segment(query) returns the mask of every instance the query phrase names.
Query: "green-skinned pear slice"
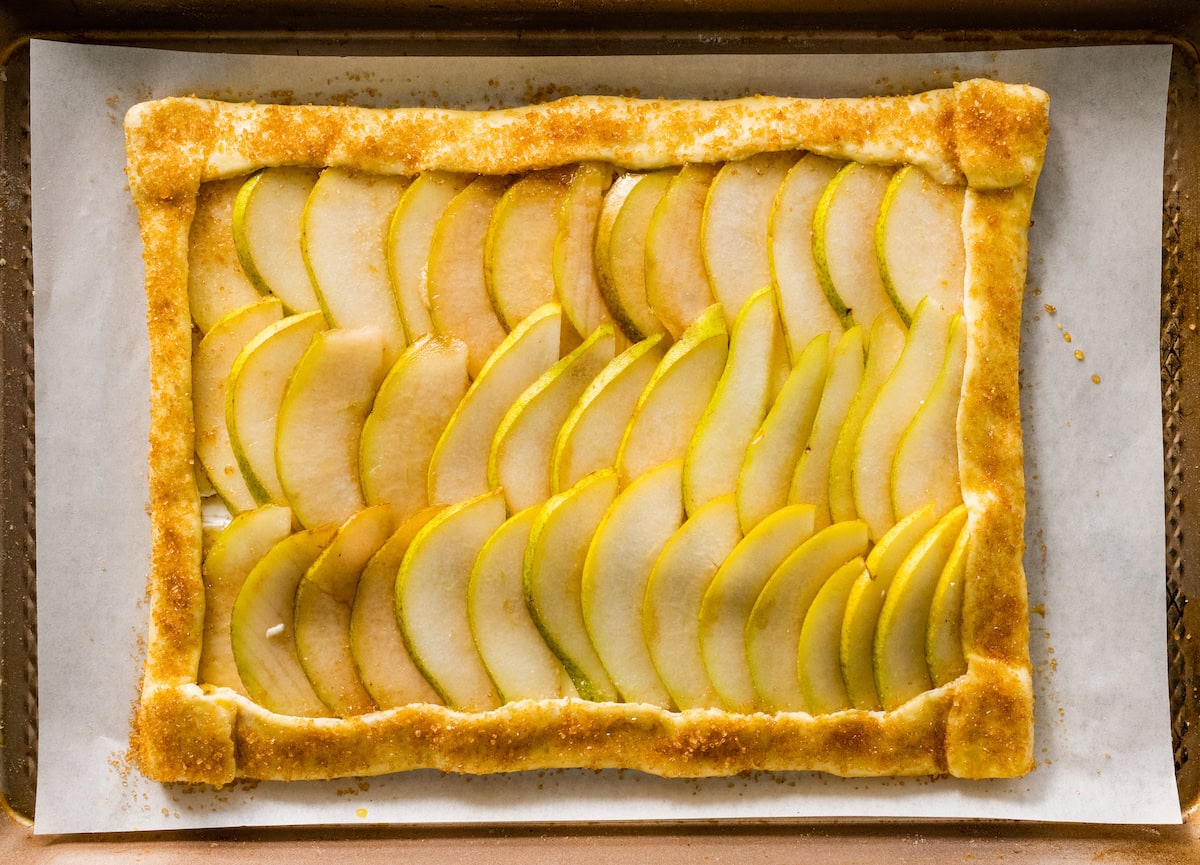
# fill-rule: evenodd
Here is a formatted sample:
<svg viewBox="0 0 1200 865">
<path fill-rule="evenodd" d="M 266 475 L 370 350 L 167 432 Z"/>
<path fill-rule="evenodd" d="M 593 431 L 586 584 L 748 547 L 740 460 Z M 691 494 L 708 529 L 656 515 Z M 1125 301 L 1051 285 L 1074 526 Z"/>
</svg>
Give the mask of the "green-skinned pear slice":
<svg viewBox="0 0 1200 865">
<path fill-rule="evenodd" d="M 203 183 L 197 195 L 195 212 L 189 234 L 187 280 L 188 301 L 193 320 L 202 332 L 207 333 L 226 315 L 261 300 L 262 296 L 242 268 L 232 234 L 234 205 L 242 179 L 233 179 Z"/>
<path fill-rule="evenodd" d="M 204 633 L 197 678 L 197 682 L 230 688 L 248 696 L 234 661 L 230 632 L 232 611 L 238 595 L 249 573 L 272 548 L 291 533 L 291 514 L 288 508 L 268 505 L 236 516 L 218 536 L 204 559 L 202 573 L 205 587 L 204 620 Z"/>
<path fill-rule="evenodd" d="M 554 444 L 566 418 L 593 379 L 613 359 L 615 339 L 613 325 L 604 325 L 597 329 L 576 349 L 556 363 L 519 397 L 499 424 L 489 453 L 488 476 L 490 487 L 502 489 L 510 511 L 515 512 L 544 502 L 551 496 L 551 464 Z"/>
<path fill-rule="evenodd" d="M 715 573 L 741 539 L 734 496 L 727 495 L 713 500 L 688 519 L 666 544 L 652 570 L 647 584 L 643 607 L 643 627 L 646 643 L 659 676 L 679 709 L 720 707 L 721 701 L 711 682 L 702 657 L 699 634 L 699 618 L 702 601 Z"/>
<path fill-rule="evenodd" d="M 771 273 L 768 255 L 768 226 L 775 198 L 784 178 L 797 159 L 795 152 L 768 152 L 723 164 L 709 187 L 702 216 L 701 245 L 704 264 L 716 300 L 721 303 L 730 326 L 751 295 L 763 287 L 771 285 Z"/>
<path fill-rule="evenodd" d="M 304 260 L 322 309 L 331 325 L 340 328 L 374 327 L 380 331 L 388 364 L 392 364 L 406 346 L 406 338 L 387 268 L 387 241 L 392 215 L 410 181 L 405 177 L 361 174 L 337 168 L 328 168 L 322 171 L 307 200 L 302 219 L 302 249 Z"/>
<path fill-rule="evenodd" d="M 229 373 L 225 401 L 226 422 L 233 451 L 249 489 L 258 503 L 288 504 L 277 474 L 275 452 L 277 419 L 287 386 L 296 366 L 317 333 L 326 329 L 326 321 L 319 310 L 285 318 L 261 330 L 240 352 Z"/>
<path fill-rule="evenodd" d="M 880 612 L 889 588 L 901 565 L 919 541 L 933 528 L 937 519 L 930 505 L 908 515 L 889 530 L 872 549 L 867 559 L 865 572 L 861 574 L 849 592 L 841 632 L 840 659 L 842 677 L 851 703 L 856 709 L 875 710 L 881 708 L 875 680 L 873 645 Z"/>
<path fill-rule="evenodd" d="M 685 456 L 683 483 L 686 510 L 690 515 L 712 499 L 736 492 L 738 477 L 747 449 L 758 431 L 771 404 L 775 354 L 782 346 L 782 338 L 772 290 L 768 287 L 756 291 L 737 316 L 731 336 L 727 362 L 712 398 L 696 426 Z"/>
<path fill-rule="evenodd" d="M 770 217 L 767 244 L 773 283 L 777 291 L 780 317 L 791 359 L 795 363 L 806 346 L 820 333 L 840 334 L 843 328 L 840 319 L 823 290 L 813 253 L 813 219 L 821 196 L 843 163 L 810 153 L 805 155 L 791 168 L 778 190 Z"/>
<path fill-rule="evenodd" d="M 614 319 L 602 296 L 596 272 L 595 252 L 597 223 L 606 191 L 612 182 L 613 170 L 609 165 L 597 163 L 581 163 L 570 174 L 569 187 L 557 213 L 557 230 L 553 250 L 553 272 L 556 294 L 567 318 L 579 334 L 586 337 L 605 324 L 614 324 Z M 624 349 L 626 342 L 624 335 L 618 334 L 619 348 Z"/>
<path fill-rule="evenodd" d="M 845 564 L 866 554 L 868 543 L 867 526 L 859 520 L 835 524 L 817 533 L 789 555 L 770 577 L 754 605 L 748 620 L 745 633 L 748 662 L 761 707 L 768 711 L 803 711 L 808 708 L 801 690 L 798 665 L 801 627 L 813 601 L 826 581 Z"/>
<path fill-rule="evenodd" d="M 302 255 L 302 223 L 305 206 L 319 173 L 316 169 L 281 167 L 265 169 L 254 174 L 242 184 L 235 200 L 232 227 L 234 242 L 244 272 L 261 292 L 269 292 L 280 298 L 289 311 L 296 314 L 320 310 L 319 303 Z"/>
<path fill-rule="evenodd" d="M 306 717 L 329 716 L 330 712 L 314 690 L 300 663 L 294 634 L 294 604 L 299 583 L 308 569 L 332 540 L 338 529 L 335 525 L 299 532 L 284 539 L 274 546 L 249 573 L 234 604 L 230 622 L 231 645 L 238 672 L 247 692 L 256 703 L 278 714 Z"/>
<path fill-rule="evenodd" d="M 471 572 L 467 593 L 468 614 L 476 647 L 502 699 L 506 702 L 528 699 L 548 699 L 578 695 L 562 665 L 547 647 L 533 622 L 524 601 L 523 566 L 530 533 L 540 508 L 533 507 L 516 514 L 504 523 L 484 545 Z"/>
<path fill-rule="evenodd" d="M 717 166 L 706 164 L 687 164 L 674 176 L 655 208 L 647 230 L 645 245 L 645 280 L 647 300 L 651 310 L 672 336 L 678 339 L 714 301 L 704 264 L 701 243 L 701 226 L 704 206 L 709 187 L 717 172 Z"/>
<path fill-rule="evenodd" d="M 856 558 L 833 573 L 817 593 L 804 619 L 800 634 L 798 656 L 800 688 L 807 711 L 813 714 L 828 714 L 852 708 L 842 674 L 839 656 L 843 620 L 848 596 L 854 583 L 865 571 L 863 559 Z"/>
<path fill-rule="evenodd" d="M 746 640 L 746 626 L 755 603 L 770 577 L 787 558 L 813 535 L 815 508 L 811 505 L 792 505 L 775 512 L 749 531 L 723 562 L 707 589 L 700 608 L 698 630 L 703 660 L 711 682 L 725 705 L 737 712 L 753 712 L 758 700 L 748 662 Z"/>
<path fill-rule="evenodd" d="M 618 452 L 617 469 L 623 487 L 663 463 L 684 457 L 696 426 L 708 406 L 725 367 L 728 353 L 728 335 L 720 305 L 712 305 L 697 320 L 669 350 L 653 373 L 638 401 Z"/>
<path fill-rule="evenodd" d="M 531 315 L 508 335 L 478 374 L 448 422 L 430 458 L 428 481 L 428 501 L 433 504 L 448 504 L 462 501 L 488 491 L 488 461 L 493 440 L 500 423 L 519 396 L 559 359 L 561 308 L 555 304 L 548 304 Z"/>
<path fill-rule="evenodd" d="M 655 668 L 646 641 L 643 620 L 646 589 L 650 574 L 664 547 L 683 522 L 682 483 L 682 461 L 675 460 L 659 466 L 632 483 L 613 502 L 595 532 L 585 562 L 582 583 L 582 612 L 592 643 L 621 696 L 629 702 L 643 702 L 669 708 L 673 703 Z"/>
<path fill-rule="evenodd" d="M 501 703 L 474 642 L 467 610 L 467 589 L 472 566 L 485 543 L 506 519 L 503 499 L 499 492 L 492 492 L 449 507 L 433 518 L 417 533 L 404 558 L 396 582 L 395 606 L 407 649 L 420 670 L 449 707 L 469 712 L 488 711 Z"/>
<path fill-rule="evenodd" d="M 632 345 L 611 361 L 588 386 L 564 422 L 555 442 L 551 468 L 551 488 L 554 493 L 567 489 L 592 472 L 615 466 L 620 445 L 640 396 L 667 350 L 663 333 Z"/>
<path fill-rule="evenodd" d="M 358 512 L 343 524 L 334 539 L 306 572 L 297 589 L 294 613 L 295 638 L 299 660 L 316 693 L 335 715 L 344 717 L 373 711 L 376 706 L 359 678 L 350 645 L 351 615 L 360 578 L 365 567 L 396 529 L 393 513 L 385 506 L 375 506 Z"/>
<path fill-rule="evenodd" d="M 970 541 L 969 526 L 964 525 L 936 586 L 931 604 L 926 639 L 926 658 L 933 686 L 939 687 L 963 675 L 967 669 L 961 634 L 963 592 L 966 573 L 966 562 Z"/>
<path fill-rule="evenodd" d="M 582 612 L 581 585 L 588 548 L 598 525 L 617 495 L 617 480 L 614 470 L 608 469 L 591 474 L 566 491 L 551 498 L 540 510 L 532 527 L 523 565 L 523 591 L 526 607 L 547 645 L 564 666 L 581 698 L 594 701 L 614 701 L 618 696 L 587 631 Z"/>
<path fill-rule="evenodd" d="M 393 214 L 389 228 L 386 251 L 389 275 L 408 340 L 412 342 L 432 332 L 433 325 L 429 310 L 429 299 L 427 283 L 427 269 L 434 229 L 452 200 L 474 179 L 473 175 L 431 171 L 420 174 L 407 188 Z"/>
<path fill-rule="evenodd" d="M 931 391 L 900 439 L 893 463 L 891 479 L 891 499 L 896 516 L 902 516 L 931 501 L 939 517 L 962 501 L 958 467 L 957 418 L 966 355 L 966 326 L 962 316 L 956 316 L 950 326 L 949 343 L 943 365 Z"/>
<path fill-rule="evenodd" d="M 921 540 L 902 564 L 891 585 L 881 610 L 873 648 L 876 683 L 883 709 L 891 711 L 933 686 L 926 658 L 926 642 L 932 601 L 939 579 L 947 564 L 967 518 L 966 507 L 961 505 L 949 513 Z"/>
<path fill-rule="evenodd" d="M 477 377 L 493 352 L 504 341 L 506 330 L 489 298 L 485 273 L 486 240 L 492 215 L 509 182 L 504 177 L 479 177 L 466 186 L 447 206 L 432 235 L 426 273 L 426 283 L 432 323 L 437 332 L 454 336 L 467 344 L 469 351 L 469 371 L 473 378 Z"/>
<path fill-rule="evenodd" d="M 379 331 L 373 328 L 327 330 L 314 336 L 311 345 L 297 364 L 279 410 L 276 431 L 276 464 L 280 481 L 298 521 L 307 527 L 342 523 L 365 506 L 359 479 L 359 444 L 363 426 L 386 370 L 384 345 Z"/>
<path fill-rule="evenodd" d="M 192 359 L 192 393 L 196 453 L 212 485 L 233 513 L 254 508 L 258 503 L 247 483 L 234 452 L 226 419 L 226 398 L 230 373 L 240 353 L 259 333 L 282 318 L 282 304 L 278 299 L 269 298 L 232 312 L 216 323 L 197 346 Z"/>
<path fill-rule="evenodd" d="M 614 181 L 605 196 L 596 229 L 595 260 L 600 289 L 607 306 L 624 333 L 631 339 L 641 339 L 666 332 L 662 323 L 650 308 L 646 291 L 646 238 L 653 213 L 677 170 L 669 169 L 646 174 L 625 174 Z"/>
<path fill-rule="evenodd" d="M 963 307 L 965 254 L 961 222 L 965 187 L 938 184 L 916 166 L 909 165 L 900 169 L 892 176 L 883 199 L 875 233 L 876 255 L 880 272 L 886 291 L 906 325 L 910 323 L 917 306 L 924 297 L 931 297 L 951 315 L 961 313 Z"/>
<path fill-rule="evenodd" d="M 903 351 L 891 375 L 882 387 L 864 418 L 855 448 L 852 475 L 855 510 L 870 526 L 873 539 L 881 537 L 896 521 L 891 494 L 892 469 L 901 437 L 930 393 L 944 364 L 948 349 L 950 318 L 935 302 L 923 301 L 917 311 Z"/>
<path fill-rule="evenodd" d="M 349 630 L 349 646 L 360 680 L 376 704 L 382 709 L 417 703 L 441 704 L 442 700 L 417 667 L 405 646 L 395 610 L 395 583 L 404 556 L 416 535 L 442 508 L 424 508 L 404 522 L 367 563 L 359 578 L 351 614 Z"/>
<path fill-rule="evenodd" d="M 410 346 L 384 378 L 362 430 L 359 458 L 362 489 L 366 504 L 389 504 L 399 520 L 405 520 L 428 504 L 428 470 L 435 447 L 469 387 L 466 344 L 451 337 L 426 335 Z"/>
</svg>

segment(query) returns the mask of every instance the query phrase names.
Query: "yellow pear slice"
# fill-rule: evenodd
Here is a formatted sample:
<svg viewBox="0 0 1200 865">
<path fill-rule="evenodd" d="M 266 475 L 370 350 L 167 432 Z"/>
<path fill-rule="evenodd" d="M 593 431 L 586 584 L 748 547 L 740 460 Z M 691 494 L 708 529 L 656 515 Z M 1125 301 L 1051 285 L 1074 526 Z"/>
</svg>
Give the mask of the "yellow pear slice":
<svg viewBox="0 0 1200 865">
<path fill-rule="evenodd" d="M 435 226 L 431 240 L 426 275 L 426 281 L 431 319 L 436 332 L 454 336 L 467 344 L 469 351 L 469 374 L 477 378 L 488 359 L 504 339 L 506 330 L 489 298 L 485 273 L 486 242 L 492 215 L 507 186 L 506 178 L 489 176 L 476 178 L 452 200 Z"/>
<path fill-rule="evenodd" d="M 242 182 L 241 178 L 203 183 L 197 193 L 196 208 L 189 234 L 187 286 L 189 305 L 193 319 L 203 334 L 209 332 L 220 319 L 232 312 L 261 300 L 262 296 L 242 268 L 232 234 L 234 204 Z"/>
<path fill-rule="evenodd" d="M 797 157 L 795 152 L 767 152 L 724 164 L 717 173 L 709 188 L 702 215 L 701 246 L 704 264 L 716 300 L 722 304 L 728 323 L 732 328 L 736 316 L 754 292 L 772 283 L 768 250 L 768 226 L 776 194 Z"/>
<path fill-rule="evenodd" d="M 905 324 L 909 324 L 917 306 L 924 297 L 930 296 L 951 315 L 961 313 L 963 308 L 965 252 L 961 223 L 965 187 L 938 184 L 916 166 L 910 165 L 900 169 L 892 176 L 882 202 L 875 233 L 876 254 L 880 272 L 886 291 Z"/>
<path fill-rule="evenodd" d="M 598 373 L 614 358 L 614 330 L 612 324 L 599 327 L 577 348 L 550 368 L 519 397 L 498 425 L 489 456 L 488 467 L 489 486 L 502 488 L 510 513 L 545 502 L 551 495 L 551 463 L 554 444 L 568 414 Z"/>
<path fill-rule="evenodd" d="M 804 711 L 808 708 L 800 687 L 799 670 L 799 642 L 802 623 L 819 590 L 837 570 L 857 557 L 865 555 L 868 544 L 867 526 L 859 520 L 832 524 L 814 535 L 786 558 L 770 577 L 754 605 L 746 625 L 745 636 L 749 667 L 761 707 L 768 711 Z"/>
<path fill-rule="evenodd" d="M 408 340 L 412 342 L 432 332 L 433 325 L 429 310 L 429 300 L 427 284 L 427 269 L 434 229 L 452 200 L 474 179 L 473 175 L 431 171 L 420 174 L 405 191 L 393 214 L 389 227 L 386 250 L 388 273 Z"/>
<path fill-rule="evenodd" d="M 428 335 L 420 338 L 408 348 L 384 378 L 362 430 L 359 458 L 360 476 L 364 498 L 367 504 L 389 504 L 399 520 L 405 520 L 428 504 L 428 470 L 435 447 L 469 387 L 466 345 L 453 337 Z"/>
<path fill-rule="evenodd" d="M 406 177 L 361 174 L 337 168 L 328 168 L 322 171 L 309 196 L 302 217 L 302 254 L 321 307 L 332 326 L 343 328 L 374 327 L 380 331 L 388 364 L 393 363 L 405 347 L 406 339 L 396 299 L 388 276 L 387 259 L 387 240 L 392 215 L 409 183 Z"/>
<path fill-rule="evenodd" d="M 749 531 L 722 563 L 705 592 L 698 617 L 698 632 L 703 660 L 713 686 L 726 706 L 737 712 L 753 712 L 758 699 L 748 662 L 746 642 L 746 626 L 755 603 L 768 580 L 789 555 L 813 535 L 814 507 L 810 505 L 791 505 L 783 508 L 769 516 Z"/>
<path fill-rule="evenodd" d="M 614 320 L 601 293 L 597 275 L 595 254 L 597 224 L 606 191 L 612 182 L 613 170 L 611 166 L 597 163 L 584 163 L 577 166 L 571 174 L 567 193 L 558 210 L 557 219 L 558 226 L 553 249 L 553 273 L 556 292 L 566 316 L 579 334 L 586 337 L 605 324 L 613 324 Z M 618 334 L 618 346 L 623 349 L 626 341 L 623 334 Z"/>
<path fill-rule="evenodd" d="M 505 520 L 503 497 L 495 491 L 446 508 L 420 529 L 405 555 L 396 582 L 395 606 L 408 652 L 431 685 L 449 707 L 474 713 L 495 708 L 501 703 L 473 640 L 467 608 L 467 590 L 471 569 L 482 547 Z"/>
<path fill-rule="evenodd" d="M 351 614 L 361 574 L 368 563 L 396 529 L 394 516 L 387 506 L 375 506 L 359 512 L 344 523 L 333 540 L 305 573 L 297 589 L 294 613 L 295 638 L 299 660 L 315 691 L 334 714 L 341 716 L 361 714 L 375 710 L 375 704 L 358 676 L 350 645 Z"/>
<path fill-rule="evenodd" d="M 666 544 L 650 574 L 643 603 L 643 632 L 654 666 L 675 703 L 681 710 L 720 707 L 721 701 L 711 682 L 702 657 L 699 633 L 699 614 L 706 591 L 721 564 L 726 560 L 741 538 L 734 496 L 726 495 L 713 500 L 688 519 Z"/>
<path fill-rule="evenodd" d="M 480 371 L 450 418 L 435 447 L 429 463 L 428 500 L 431 504 L 450 504 L 488 492 L 488 462 L 492 443 L 499 425 L 517 398 L 559 359 L 561 308 L 555 304 L 548 304 L 531 315 L 509 334 Z"/>
<path fill-rule="evenodd" d="M 307 527 L 342 523 L 365 506 L 359 479 L 359 445 L 362 429 L 386 369 L 383 343 L 379 331 L 373 328 L 335 329 L 317 333 L 295 369 L 279 410 L 276 431 L 276 463 L 280 482 L 299 522 Z"/>
<path fill-rule="evenodd" d="M 621 696 L 627 701 L 648 703 L 669 708 L 673 703 L 656 670 L 647 645 L 643 623 L 646 589 L 650 574 L 665 545 L 683 523 L 682 484 L 682 461 L 676 460 L 661 465 L 636 480 L 615 499 L 596 530 L 587 554 L 582 581 L 582 613 L 591 641 Z"/>
<path fill-rule="evenodd" d="M 247 276 L 260 292 L 269 292 L 280 298 L 291 313 L 316 312 L 320 307 L 303 258 L 301 238 L 304 208 L 319 173 L 316 169 L 280 167 L 261 170 L 246 180 L 239 189 L 234 206 L 232 225 L 233 238 L 241 265 Z"/>
<path fill-rule="evenodd" d="M 704 265 L 701 243 L 701 226 L 704 206 L 709 187 L 717 172 L 717 166 L 706 164 L 687 164 L 673 177 L 653 212 L 647 231 L 645 245 L 645 282 L 648 305 L 663 325 L 676 339 L 715 301 Z"/>
<path fill-rule="evenodd" d="M 433 507 L 420 510 L 403 523 L 366 564 L 358 580 L 349 624 L 349 646 L 360 680 L 376 704 L 383 709 L 417 703 L 442 704 L 441 698 L 420 672 L 405 646 L 395 610 L 395 582 L 404 556 L 416 535 L 442 508 Z"/>
<path fill-rule="evenodd" d="M 271 711 L 284 715 L 307 717 L 329 716 L 330 712 L 314 690 L 299 661 L 294 634 L 294 605 L 297 589 L 305 573 L 336 534 L 337 526 L 327 526 L 320 529 L 298 532 L 277 543 L 248 574 L 234 604 L 230 620 L 231 645 L 239 676 L 252 700 Z"/>
<path fill-rule="evenodd" d="M 966 562 L 970 541 L 969 526 L 964 525 L 936 586 L 931 604 L 926 639 L 926 658 L 933 686 L 939 687 L 961 676 L 967 669 L 961 634 L 963 589 L 966 575 Z"/>
<path fill-rule="evenodd" d="M 843 163 L 810 153 L 803 156 L 788 172 L 777 192 L 770 217 L 767 243 L 772 279 L 777 292 L 780 317 L 791 359 L 794 364 L 811 340 L 821 333 L 841 334 L 842 325 L 821 284 L 813 252 L 813 223 L 817 205 L 823 193 Z"/>
<path fill-rule="evenodd" d="M 192 363 L 192 395 L 196 453 L 212 485 L 233 513 L 254 508 L 258 503 L 246 482 L 232 447 L 226 417 L 226 397 L 230 373 L 240 353 L 259 333 L 282 318 L 282 304 L 278 299 L 268 298 L 232 312 L 213 325 L 194 351 Z"/>
<path fill-rule="evenodd" d="M 270 550 L 291 533 L 291 514 L 288 508 L 269 505 L 237 515 L 217 537 L 204 559 L 202 571 L 205 589 L 204 618 L 204 632 L 197 679 L 198 683 L 226 687 L 248 696 L 233 657 L 230 633 L 232 611 L 238 595 L 249 573 Z"/>
<path fill-rule="evenodd" d="M 813 714 L 828 714 L 852 708 L 842 674 L 839 656 L 843 619 L 850 590 L 860 576 L 866 572 L 863 558 L 855 558 L 832 574 L 816 594 L 805 616 L 799 637 L 798 660 L 800 687 L 807 711 Z"/>
<path fill-rule="evenodd" d="M 618 694 L 587 632 L 582 610 L 581 585 L 588 549 L 597 527 L 617 495 L 617 480 L 614 470 L 608 469 L 591 474 L 566 491 L 551 498 L 540 510 L 532 528 L 523 566 L 523 589 L 526 606 L 547 645 L 564 665 L 581 698 L 594 701 L 614 701 Z"/>
<path fill-rule="evenodd" d="M 484 545 L 471 572 L 467 593 L 468 615 L 476 647 L 502 699 L 507 702 L 525 699 L 548 699 L 578 695 L 562 665 L 545 644 L 524 603 L 523 566 L 530 533 L 540 508 L 532 507 L 518 513 L 505 522 Z"/>
<path fill-rule="evenodd" d="M 873 649 L 876 683 L 883 709 L 892 710 L 933 686 L 926 658 L 926 642 L 932 599 L 938 583 L 967 519 L 966 507 L 961 505 L 945 515 L 916 546 L 901 566 L 888 590 L 879 618 Z"/>
</svg>

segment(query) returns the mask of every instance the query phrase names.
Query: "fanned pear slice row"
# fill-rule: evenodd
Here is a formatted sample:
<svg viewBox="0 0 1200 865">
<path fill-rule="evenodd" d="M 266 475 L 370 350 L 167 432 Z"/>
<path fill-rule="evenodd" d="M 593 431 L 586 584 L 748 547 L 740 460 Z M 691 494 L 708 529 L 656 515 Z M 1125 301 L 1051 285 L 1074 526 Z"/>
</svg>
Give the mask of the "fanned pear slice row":
<svg viewBox="0 0 1200 865">
<path fill-rule="evenodd" d="M 316 169 L 278 167 L 264 169 L 254 174 L 242 184 L 235 200 L 232 227 L 234 242 L 244 272 L 260 292 L 269 292 L 280 298 L 289 312 L 296 314 L 318 311 L 320 306 L 302 255 L 302 224 L 305 205 L 319 174 Z"/>
<path fill-rule="evenodd" d="M 506 519 L 503 498 L 499 492 L 491 492 L 449 507 L 430 520 L 417 534 L 406 553 L 396 581 L 395 607 L 408 651 L 426 678 L 450 708 L 471 712 L 486 711 L 500 706 L 500 700 L 479 654 L 471 632 L 467 606 L 468 585 L 471 569 L 482 547 Z"/>
<path fill-rule="evenodd" d="M 857 579 L 866 572 L 863 558 L 856 558 L 833 573 L 817 593 L 804 619 L 800 634 L 798 659 L 800 687 L 807 710 L 813 714 L 829 714 L 852 708 L 843 677 L 839 658 L 842 626 L 848 596 Z"/>
<path fill-rule="evenodd" d="M 940 687 L 964 674 L 967 668 L 962 641 L 962 608 L 967 556 L 970 544 L 970 531 L 967 525 L 960 532 L 948 561 L 937 583 L 931 604 L 926 639 L 926 658 L 933 686 Z"/>
<path fill-rule="evenodd" d="M 647 229 L 645 245 L 645 280 L 647 301 L 651 310 L 672 336 L 678 339 L 714 301 L 703 259 L 701 243 L 701 227 L 704 206 L 709 187 L 717 172 L 717 166 L 708 164 L 687 164 L 674 176 L 655 208 Z"/>
<path fill-rule="evenodd" d="M 365 506 L 359 479 L 359 445 L 363 426 L 386 370 L 384 345 L 379 331 L 373 328 L 334 329 L 318 333 L 297 365 L 280 406 L 276 430 L 276 464 L 280 482 L 299 522 L 308 527 L 342 523 Z"/>
<path fill-rule="evenodd" d="M 227 180 L 213 181 L 202 184 L 197 194 L 195 212 L 190 229 L 188 245 L 187 294 L 192 317 L 203 334 L 209 332 L 221 318 L 237 310 L 261 300 L 262 295 L 242 269 L 233 237 L 233 222 L 234 206 L 242 181 L 239 177 Z"/>
<path fill-rule="evenodd" d="M 569 188 L 557 212 L 557 229 L 553 249 L 553 275 L 556 294 L 567 318 L 578 334 L 585 338 L 605 324 L 616 324 L 601 293 L 597 275 L 595 254 L 597 225 L 605 194 L 613 180 L 613 168 L 606 164 L 587 162 L 576 166 L 570 175 Z M 628 343 L 623 333 L 617 332 L 618 348 L 623 350 Z"/>
</svg>

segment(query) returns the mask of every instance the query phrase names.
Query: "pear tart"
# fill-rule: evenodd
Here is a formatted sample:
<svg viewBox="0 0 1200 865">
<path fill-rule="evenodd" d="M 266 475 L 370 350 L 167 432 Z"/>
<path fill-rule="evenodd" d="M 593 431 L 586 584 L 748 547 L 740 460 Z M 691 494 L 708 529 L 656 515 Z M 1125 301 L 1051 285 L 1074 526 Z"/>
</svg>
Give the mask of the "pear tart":
<svg viewBox="0 0 1200 865">
<path fill-rule="evenodd" d="M 848 776 L 942 774 L 971 778 L 1018 776 L 1032 767 L 1033 711 L 1023 550 L 1024 497 L 1017 354 L 1030 212 L 1048 131 L 1047 96 L 1034 88 L 978 80 L 895 99 L 661 101 L 586 96 L 491 112 L 233 104 L 182 97 L 135 105 L 126 118 L 128 173 L 144 245 L 153 392 L 149 456 L 152 533 L 149 640 L 132 747 L 149 778 L 223 785 L 238 779 L 316 779 L 427 768 L 471 774 L 565 767 L 637 769 L 665 776 L 706 777 L 750 770 L 813 770 Z"/>
</svg>

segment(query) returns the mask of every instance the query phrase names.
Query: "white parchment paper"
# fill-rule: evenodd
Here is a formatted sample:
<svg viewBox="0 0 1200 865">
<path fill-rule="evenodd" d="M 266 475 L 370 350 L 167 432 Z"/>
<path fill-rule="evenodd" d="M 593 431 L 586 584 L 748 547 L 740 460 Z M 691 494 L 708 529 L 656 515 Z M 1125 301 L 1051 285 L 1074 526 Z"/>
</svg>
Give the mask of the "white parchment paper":
<svg viewBox="0 0 1200 865">
<path fill-rule="evenodd" d="M 996 818 L 1102 822 L 1179 822 L 1180 812 L 1173 775 L 1166 676 L 1162 458 L 1158 355 L 1162 168 L 1169 46 L 1048 49 L 996 53 L 884 56 L 668 56 L 539 58 L 312 58 L 212 55 L 36 42 L 32 50 L 40 739 L 36 830 L 43 833 L 305 823 L 570 821 L 849 816 Z M 145 636 L 149 530 L 146 509 L 147 359 L 140 251 L 135 214 L 125 186 L 122 117 L 137 100 L 190 93 L 236 99 L 498 106 L 563 92 L 621 92 L 670 97 L 723 97 L 755 92 L 811 96 L 850 96 L 934 87 L 977 75 L 1036 84 L 1051 94 L 1053 131 L 1037 199 L 1023 332 L 1023 396 L 1029 512 L 1027 533 L 1037 708 L 1036 770 L 1013 781 L 847 780 L 800 773 L 698 781 L 668 781 L 632 772 L 542 772 L 477 778 L 417 772 L 359 781 L 244 785 L 221 791 L 151 784 L 124 761 Z"/>
</svg>

